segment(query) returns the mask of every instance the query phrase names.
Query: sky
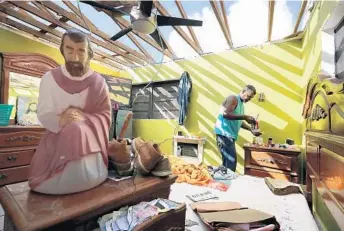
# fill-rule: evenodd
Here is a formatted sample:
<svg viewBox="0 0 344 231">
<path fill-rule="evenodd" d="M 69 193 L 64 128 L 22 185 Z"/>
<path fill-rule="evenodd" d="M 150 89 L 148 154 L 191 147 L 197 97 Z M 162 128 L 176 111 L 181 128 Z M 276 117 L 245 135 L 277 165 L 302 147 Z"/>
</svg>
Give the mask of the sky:
<svg viewBox="0 0 344 231">
<path fill-rule="evenodd" d="M 267 42 L 268 32 L 268 0 L 233 0 L 231 1 L 225 1 L 226 14 L 230 29 L 234 47 L 249 46 L 261 44 Z M 229 49 L 228 45 L 210 4 L 208 0 L 181 1 L 183 7 L 190 19 L 197 19 L 203 21 L 203 27 L 193 27 L 193 28 L 204 53 L 221 52 Z M 277 40 L 292 34 L 298 16 L 302 1 L 288 0 L 276 0 L 274 15 L 274 20 L 272 34 L 272 41 Z M 181 37 L 170 25 L 166 27 L 158 27 L 161 33 L 171 46 L 173 50 L 178 58 L 190 58 L 199 56 Z M 116 34 L 120 29 L 112 19 L 102 12 L 98 12 L 90 6 L 80 3 L 80 9 L 98 28 L 110 36 Z M 170 59 L 135 35 L 134 35 L 145 49 L 149 52 L 156 62 L 165 61 L 170 61 Z M 182 17 L 174 1 L 168 0 L 160 1 L 172 16 L 177 17 Z M 128 37 L 124 36 L 118 40 L 131 47 L 138 50 L 138 49 Z M 299 29 L 302 30 L 305 26 L 308 15 L 308 10 L 301 23 Z M 63 3 L 56 1 L 57 4 L 67 9 Z M 187 27 L 181 28 L 189 35 Z M 72 3 L 77 7 L 77 2 Z"/>
</svg>

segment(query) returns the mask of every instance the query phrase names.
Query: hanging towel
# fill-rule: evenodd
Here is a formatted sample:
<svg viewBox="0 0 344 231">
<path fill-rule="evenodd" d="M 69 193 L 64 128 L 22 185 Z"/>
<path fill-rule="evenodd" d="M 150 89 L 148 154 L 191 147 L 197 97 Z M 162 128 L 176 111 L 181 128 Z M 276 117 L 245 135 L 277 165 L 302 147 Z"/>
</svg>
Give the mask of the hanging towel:
<svg viewBox="0 0 344 231">
<path fill-rule="evenodd" d="M 184 125 L 187 112 L 187 109 L 190 102 L 190 99 L 192 87 L 192 82 L 188 72 L 185 71 L 182 75 L 179 83 L 178 94 L 178 102 L 180 106 L 179 115 L 179 125 Z"/>
</svg>

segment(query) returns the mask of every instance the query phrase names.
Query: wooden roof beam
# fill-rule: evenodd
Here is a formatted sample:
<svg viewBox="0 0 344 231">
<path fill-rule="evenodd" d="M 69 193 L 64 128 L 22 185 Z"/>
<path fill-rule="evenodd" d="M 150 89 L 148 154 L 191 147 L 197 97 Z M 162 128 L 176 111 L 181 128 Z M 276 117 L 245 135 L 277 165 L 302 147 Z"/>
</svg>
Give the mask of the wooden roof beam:
<svg viewBox="0 0 344 231">
<path fill-rule="evenodd" d="M 118 41 L 116 42 L 109 40 L 109 36 L 103 32 L 98 29 L 97 27 L 93 27 L 92 25 L 84 25 L 86 24 L 82 20 L 75 16 L 75 14 L 69 12 L 51 1 L 45 1 L 43 2 L 35 2 L 41 4 L 53 11 L 59 14 L 64 16 L 74 23 L 83 28 L 87 30 L 89 30 L 94 34 L 100 37 L 110 44 L 107 45 L 109 48 L 111 44 L 112 49 L 117 50 L 113 52 L 120 53 L 121 53 L 127 58 L 131 57 L 131 58 L 135 57 L 136 60 L 132 60 L 135 62 L 140 64 L 144 64 L 146 60 L 146 57 L 142 54 L 135 50 L 123 44 Z M 133 55 L 133 56 L 128 55 L 124 53 L 119 49 L 114 46 L 117 46 Z"/>
<path fill-rule="evenodd" d="M 226 9 L 225 10 L 225 5 L 224 1 L 220 1 L 221 11 L 223 18 L 224 24 L 226 28 L 229 39 L 230 44 L 230 48 L 233 48 L 233 42 L 231 36 L 230 29 L 227 16 Z"/>
<path fill-rule="evenodd" d="M 225 24 L 223 20 L 223 17 L 221 17 L 219 11 L 220 11 L 218 7 L 217 2 L 213 1 L 214 0 L 209 0 L 210 3 L 217 19 L 223 33 L 228 44 L 230 48 L 233 48 L 233 45 L 229 34 L 226 28 Z"/>
<path fill-rule="evenodd" d="M 24 11 L 20 9 L 18 11 L 14 10 L 11 6 L 15 7 L 9 3 L 5 5 L 4 4 L 0 5 L 0 11 L 6 14 L 16 18 L 31 25 L 36 27 L 41 30 L 40 33 L 45 34 L 48 32 L 53 35 L 54 35 L 60 39 L 61 39 L 63 34 L 61 32 L 54 29 L 38 21 Z M 122 63 L 117 61 L 118 58 L 114 58 L 104 52 L 100 51 L 101 50 L 94 49 L 95 53 L 100 56 L 103 56 L 109 59 L 114 62 L 120 63 L 121 65 L 128 66 L 128 64 L 122 62 Z M 32 34 L 37 37 L 41 37 L 41 34 Z M 117 69 L 120 66 L 116 66 Z M 51 38 L 55 38 L 53 37 L 48 37 Z M 30 33 L 32 32 L 30 29 Z M 50 42 L 54 42 L 56 41 L 52 41 Z M 28 31 L 27 28 L 26 31 Z"/>
<path fill-rule="evenodd" d="M 77 15 L 78 15 L 80 19 L 85 20 L 88 25 L 92 25 L 92 27 L 97 27 L 84 15 L 80 15 L 83 13 L 81 12 L 80 12 L 78 8 L 73 5 L 70 1 L 63 0 L 63 3 L 71 10 Z M 132 41 L 150 61 L 150 62 L 154 63 L 154 60 L 149 54 L 135 38 L 129 33 L 128 36 Z"/>
<path fill-rule="evenodd" d="M 298 16 L 294 29 L 294 32 L 295 34 L 298 30 L 299 26 L 301 22 L 301 20 L 304 14 L 307 4 L 307 0 L 303 0 L 305 1 L 302 1 L 302 3 Z"/>
<path fill-rule="evenodd" d="M 172 26 L 183 39 L 199 54 L 200 54 L 204 53 L 202 51 L 189 37 L 179 26 Z M 160 14 L 164 15 L 165 16 L 171 16 L 168 12 L 159 1 L 154 1 L 154 3 L 158 10 Z M 166 44 L 168 44 L 167 42 Z"/>
<path fill-rule="evenodd" d="M 15 28 L 21 31 L 32 35 L 41 39 L 43 39 L 49 42 L 58 46 L 60 44 L 60 40 L 55 38 L 52 36 L 41 32 L 31 28 L 18 22 L 11 19 L 7 17 L 7 15 L 1 12 L 0 13 L 0 22 Z M 95 56 L 93 59 L 117 68 L 122 70 L 123 68 L 115 63 L 104 60 L 102 58 Z"/>
<path fill-rule="evenodd" d="M 131 33 L 128 33 L 127 35 L 129 38 L 139 49 L 147 58 L 148 60 L 149 58 L 150 63 L 155 63 L 155 60 L 153 58 L 148 52 L 140 43 Z M 121 28 L 119 29 L 124 29 L 125 27 L 121 25 L 121 24 L 116 21 L 115 20 L 116 24 Z"/>
<path fill-rule="evenodd" d="M 271 40 L 273 25 L 274 12 L 275 2 L 274 0 L 270 0 L 269 3 L 268 20 L 268 41 L 272 41 Z"/>
<path fill-rule="evenodd" d="M 11 3 L 16 6 L 47 21 L 51 23 L 56 24 L 60 27 L 66 30 L 67 30 L 73 27 L 63 21 L 53 17 L 44 10 L 44 8 L 39 5 L 37 5 L 41 8 L 34 7 L 30 5 L 26 2 L 20 1 L 12 1 Z M 103 41 L 98 39 L 91 36 L 90 35 L 90 40 L 94 43 L 105 48 L 121 55 L 125 58 L 130 59 L 133 61 L 142 62 L 142 61 L 137 58 L 133 56 L 129 56 L 124 52 L 123 51 L 117 52 L 115 51 L 119 50 L 118 48 L 114 49 L 111 45 Z M 34 4 L 37 2 L 31 2 Z"/>
<path fill-rule="evenodd" d="M 192 38 L 200 52 L 203 53 L 203 51 L 194 31 L 192 27 L 191 26 L 187 26 L 189 32 Z M 183 7 L 181 2 L 179 0 L 175 0 L 175 2 L 181 14 L 184 19 L 188 19 L 187 15 Z"/>
</svg>

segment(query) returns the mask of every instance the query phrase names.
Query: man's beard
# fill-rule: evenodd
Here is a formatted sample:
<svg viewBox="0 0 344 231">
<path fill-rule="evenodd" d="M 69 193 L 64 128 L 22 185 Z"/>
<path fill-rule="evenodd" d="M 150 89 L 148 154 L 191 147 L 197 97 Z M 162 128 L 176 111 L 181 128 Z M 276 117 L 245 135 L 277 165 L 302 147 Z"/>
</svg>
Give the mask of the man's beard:
<svg viewBox="0 0 344 231">
<path fill-rule="evenodd" d="M 71 76 L 81 77 L 82 75 L 86 73 L 87 69 L 86 68 L 81 62 L 67 61 L 65 66 L 67 70 Z"/>
</svg>

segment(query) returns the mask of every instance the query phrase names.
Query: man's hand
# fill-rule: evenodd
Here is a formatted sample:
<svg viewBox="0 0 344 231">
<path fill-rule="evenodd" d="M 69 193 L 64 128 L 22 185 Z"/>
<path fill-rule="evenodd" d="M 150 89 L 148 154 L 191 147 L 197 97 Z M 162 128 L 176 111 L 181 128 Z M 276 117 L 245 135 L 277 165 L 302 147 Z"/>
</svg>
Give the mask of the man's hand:
<svg viewBox="0 0 344 231">
<path fill-rule="evenodd" d="M 256 122 L 255 118 L 251 116 L 245 115 L 244 120 L 245 118 L 245 122 L 246 121 L 250 124 L 255 124 Z"/>
<path fill-rule="evenodd" d="M 82 121 L 85 119 L 82 111 L 78 108 L 73 107 L 69 107 L 68 109 L 61 114 L 60 119 L 60 126 L 63 127 L 69 123 L 74 122 Z"/>
</svg>

